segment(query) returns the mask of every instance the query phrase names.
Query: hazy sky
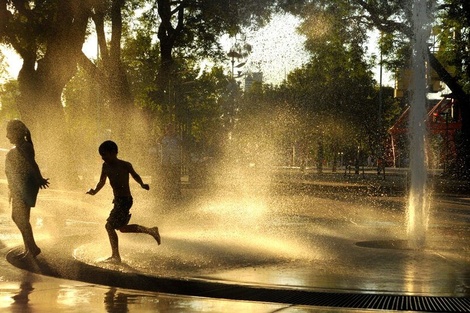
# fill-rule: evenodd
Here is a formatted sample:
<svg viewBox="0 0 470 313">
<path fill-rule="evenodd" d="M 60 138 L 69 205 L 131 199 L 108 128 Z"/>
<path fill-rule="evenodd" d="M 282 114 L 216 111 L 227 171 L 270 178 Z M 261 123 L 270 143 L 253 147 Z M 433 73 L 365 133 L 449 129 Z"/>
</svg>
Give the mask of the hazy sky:
<svg viewBox="0 0 470 313">
<path fill-rule="evenodd" d="M 281 15 L 276 15 L 273 19 L 266 27 L 255 32 L 248 33 L 246 37 L 246 42 L 252 46 L 252 52 L 248 59 L 244 70 L 253 72 L 262 71 L 264 79 L 266 83 L 278 84 L 284 79 L 289 72 L 305 63 L 308 59 L 308 55 L 303 48 L 304 37 L 298 34 L 295 30 L 298 24 L 298 20 Z"/>
<path fill-rule="evenodd" d="M 264 82 L 268 83 L 277 84 L 281 82 L 289 72 L 305 63 L 308 59 L 308 54 L 303 47 L 304 37 L 295 31 L 300 21 L 289 15 L 276 15 L 268 25 L 260 30 L 251 32 L 246 34 L 246 42 L 252 45 L 253 50 L 250 56 L 244 60 L 240 60 L 240 64 L 246 60 L 246 64 L 241 70 L 251 72 L 262 71 Z M 368 52 L 377 54 L 377 34 L 371 33 Z M 383 70 L 382 75 L 382 80 L 384 85 L 395 86 L 390 73 Z M 224 46 L 227 52 L 236 40 L 225 38 L 224 42 Z M 375 78 L 379 83 L 379 77 L 380 69 L 377 65 L 374 69 Z M 227 65 L 228 71 L 231 65 Z"/>
</svg>

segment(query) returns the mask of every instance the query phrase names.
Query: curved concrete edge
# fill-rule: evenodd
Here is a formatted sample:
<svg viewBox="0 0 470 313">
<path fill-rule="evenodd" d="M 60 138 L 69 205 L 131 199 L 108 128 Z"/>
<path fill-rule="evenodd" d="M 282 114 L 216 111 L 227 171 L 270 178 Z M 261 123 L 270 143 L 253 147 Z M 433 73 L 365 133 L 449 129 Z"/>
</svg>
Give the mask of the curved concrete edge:
<svg viewBox="0 0 470 313">
<path fill-rule="evenodd" d="M 137 272 L 126 272 L 109 269 L 85 263 L 73 257 L 55 257 L 51 258 L 40 255 L 36 258 L 29 257 L 22 259 L 14 257 L 22 251 L 18 247 L 10 250 L 6 256 L 8 262 L 18 268 L 38 274 L 59 278 L 128 289 L 203 297 L 224 299 L 281 303 L 305 305 L 316 305 L 318 297 L 327 294 L 323 292 L 297 289 L 282 289 L 265 286 L 244 285 L 233 283 L 190 278 L 173 278 L 152 276 Z"/>
<path fill-rule="evenodd" d="M 387 295 L 375 293 L 352 292 L 333 292 L 298 289 L 277 288 L 269 286 L 261 286 L 237 284 L 236 282 L 225 282 L 191 278 L 175 278 L 151 276 L 144 273 L 119 271 L 91 265 L 76 259 L 71 254 L 61 255 L 40 255 L 36 258 L 18 259 L 14 257 L 20 253 L 20 248 L 14 248 L 9 251 L 6 256 L 8 262 L 17 267 L 34 273 L 53 277 L 127 289 L 210 298 L 233 300 L 279 303 L 285 304 L 314 306 L 318 307 L 368 309 L 381 309 L 405 311 L 440 312 L 470 312 L 470 299 L 454 297 L 435 297 L 404 295 Z"/>
</svg>

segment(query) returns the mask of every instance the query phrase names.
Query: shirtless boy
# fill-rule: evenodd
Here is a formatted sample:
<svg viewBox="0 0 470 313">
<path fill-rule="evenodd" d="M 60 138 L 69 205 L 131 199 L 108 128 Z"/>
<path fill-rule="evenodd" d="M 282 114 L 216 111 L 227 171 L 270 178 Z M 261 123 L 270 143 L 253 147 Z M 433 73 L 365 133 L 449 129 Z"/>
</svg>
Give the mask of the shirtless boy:
<svg viewBox="0 0 470 313">
<path fill-rule="evenodd" d="M 99 153 L 104 161 L 99 181 L 95 187 L 87 191 L 87 194 L 94 195 L 102 189 L 108 179 L 113 191 L 114 198 L 113 202 L 114 206 L 110 213 L 105 226 L 109 237 L 112 251 L 112 256 L 106 260 L 113 262 L 121 263 L 121 259 L 118 246 L 118 238 L 116 229 L 123 233 L 145 233 L 151 235 L 157 242 L 160 246 L 161 240 L 157 226 L 150 228 L 135 224 L 128 224 L 131 218 L 130 209 L 133 203 L 133 199 L 130 191 L 129 182 L 129 175 L 144 189 L 149 190 L 149 185 L 144 183 L 141 177 L 134 169 L 131 163 L 117 158 L 118 150 L 118 145 L 114 142 L 109 140 L 102 143 L 99 148 Z"/>
</svg>

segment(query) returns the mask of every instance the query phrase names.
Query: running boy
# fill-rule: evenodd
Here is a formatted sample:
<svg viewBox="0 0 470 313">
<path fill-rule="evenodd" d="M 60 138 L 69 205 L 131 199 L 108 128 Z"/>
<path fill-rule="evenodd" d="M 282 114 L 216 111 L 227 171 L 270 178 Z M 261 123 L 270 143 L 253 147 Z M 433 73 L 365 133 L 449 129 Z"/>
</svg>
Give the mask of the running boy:
<svg viewBox="0 0 470 313">
<path fill-rule="evenodd" d="M 118 238 L 116 229 L 124 233 L 145 233 L 151 235 L 157 242 L 160 246 L 161 240 L 159 233 L 158 227 L 149 228 L 135 224 L 128 224 L 131 217 L 129 211 L 133 203 L 133 199 L 130 191 L 129 182 L 129 174 L 144 189 L 149 190 L 149 185 L 144 183 L 139 175 L 134 169 L 131 163 L 117 158 L 118 150 L 118 145 L 114 142 L 109 140 L 102 143 L 99 147 L 99 153 L 104 161 L 100 178 L 95 188 L 88 190 L 87 194 L 94 195 L 100 191 L 105 184 L 107 177 L 113 190 L 114 200 L 113 199 L 114 206 L 107 220 L 106 227 L 110 242 L 112 251 L 112 256 L 106 260 L 119 263 L 121 259 L 118 246 Z"/>
</svg>

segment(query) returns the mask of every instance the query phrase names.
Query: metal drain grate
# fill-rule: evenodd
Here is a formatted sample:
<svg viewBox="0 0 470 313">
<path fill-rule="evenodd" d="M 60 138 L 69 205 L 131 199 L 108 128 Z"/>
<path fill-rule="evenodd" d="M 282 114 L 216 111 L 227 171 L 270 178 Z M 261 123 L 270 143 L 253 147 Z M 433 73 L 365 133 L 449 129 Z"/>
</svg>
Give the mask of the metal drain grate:
<svg viewBox="0 0 470 313">
<path fill-rule="evenodd" d="M 316 292 L 301 290 L 260 289 L 247 287 L 234 286 L 220 290 L 213 289 L 206 293 L 207 296 L 254 301 L 262 301 L 303 305 L 343 308 L 406 311 L 435 312 L 470 312 L 470 298 L 460 297 L 442 297 L 420 296 L 387 295 L 369 294 Z"/>
<path fill-rule="evenodd" d="M 470 312 L 470 298 L 444 297 L 414 296 L 382 295 L 360 294 L 326 293 L 316 293 L 311 295 L 305 294 L 303 298 L 296 301 L 291 301 L 300 304 L 318 306 L 322 306 L 348 308 L 369 309 L 408 311 L 435 312 Z"/>
</svg>

